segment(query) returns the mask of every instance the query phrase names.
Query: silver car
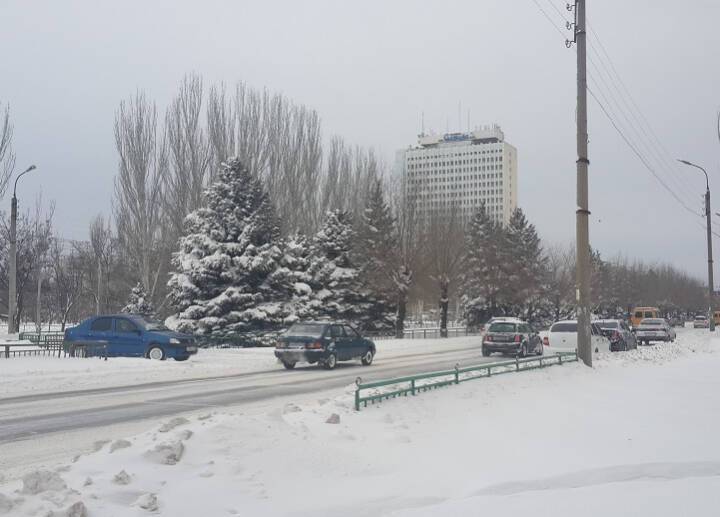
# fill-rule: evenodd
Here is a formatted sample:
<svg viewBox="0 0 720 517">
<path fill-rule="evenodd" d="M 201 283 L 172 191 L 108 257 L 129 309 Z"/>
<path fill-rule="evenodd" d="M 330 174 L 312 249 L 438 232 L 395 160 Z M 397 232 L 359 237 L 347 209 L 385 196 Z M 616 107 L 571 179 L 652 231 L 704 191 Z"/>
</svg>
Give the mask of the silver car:
<svg viewBox="0 0 720 517">
<path fill-rule="evenodd" d="M 641 343 L 649 344 L 654 341 L 670 342 L 674 342 L 676 335 L 675 331 L 664 318 L 647 318 L 642 320 L 636 331 L 636 337 L 638 342 Z"/>
</svg>

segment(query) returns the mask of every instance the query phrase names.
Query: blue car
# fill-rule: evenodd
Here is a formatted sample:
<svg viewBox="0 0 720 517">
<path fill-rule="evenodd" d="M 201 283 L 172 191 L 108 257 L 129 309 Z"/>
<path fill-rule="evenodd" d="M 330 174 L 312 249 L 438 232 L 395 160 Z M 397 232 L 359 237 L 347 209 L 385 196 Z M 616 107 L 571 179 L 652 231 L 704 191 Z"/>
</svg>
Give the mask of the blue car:
<svg viewBox="0 0 720 517">
<path fill-rule="evenodd" d="M 64 347 L 72 356 L 77 351 L 81 354 L 90 347 L 104 346 L 108 357 L 144 357 L 157 360 L 172 358 L 178 361 L 184 361 L 197 352 L 198 348 L 192 336 L 172 331 L 159 322 L 148 320 L 139 315 L 121 314 L 90 317 L 77 326 L 66 330 L 64 336 Z"/>
</svg>

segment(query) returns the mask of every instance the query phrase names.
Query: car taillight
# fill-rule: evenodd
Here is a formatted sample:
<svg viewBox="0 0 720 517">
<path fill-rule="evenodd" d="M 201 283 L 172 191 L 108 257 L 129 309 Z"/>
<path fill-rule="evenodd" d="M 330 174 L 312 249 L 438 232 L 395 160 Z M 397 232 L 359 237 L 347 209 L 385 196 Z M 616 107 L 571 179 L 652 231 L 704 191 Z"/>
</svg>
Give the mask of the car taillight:
<svg viewBox="0 0 720 517">
<path fill-rule="evenodd" d="M 618 331 L 616 330 L 615 330 L 612 335 L 612 339 L 614 340 L 618 340 L 620 339 L 620 335 Z"/>
<path fill-rule="evenodd" d="M 317 341 L 315 342 L 306 344 L 305 347 L 307 349 L 322 349 L 323 347 L 323 345 L 321 341 Z"/>
<path fill-rule="evenodd" d="M 487 335 L 485 338 L 485 341 L 488 342 L 492 342 L 493 340 L 492 341 L 492 337 L 491 335 Z"/>
<path fill-rule="evenodd" d="M 549 339 L 546 335 L 544 338 L 543 336 L 543 345 L 546 346 L 550 346 Z"/>
<path fill-rule="evenodd" d="M 276 348 L 285 348 L 286 346 L 285 342 L 279 341 L 276 343 Z"/>
<path fill-rule="evenodd" d="M 514 339 L 514 342 L 519 343 L 521 342 L 522 336 L 520 335 L 516 335 Z"/>
</svg>

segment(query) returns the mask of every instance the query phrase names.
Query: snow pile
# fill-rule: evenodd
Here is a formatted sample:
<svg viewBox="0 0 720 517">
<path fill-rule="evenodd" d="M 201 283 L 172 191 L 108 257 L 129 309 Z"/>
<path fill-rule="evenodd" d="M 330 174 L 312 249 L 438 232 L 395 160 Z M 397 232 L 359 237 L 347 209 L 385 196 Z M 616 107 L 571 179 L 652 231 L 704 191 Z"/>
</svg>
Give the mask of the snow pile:
<svg viewBox="0 0 720 517">
<path fill-rule="evenodd" d="M 709 408 L 720 407 L 719 342 L 699 333 L 689 333 L 681 342 L 599 357 L 593 370 L 576 363 L 471 382 L 370 407 L 358 413 L 352 409 L 352 385 L 336 398 L 284 401 L 254 411 L 196 414 L 166 421 L 150 431 L 125 440 L 131 445 L 118 448 L 115 441 L 57 471 L 28 474 L 26 480 L 0 484 L 0 516 L 63 515 L 76 505 L 78 514 L 135 517 L 151 513 L 171 517 L 203 515 L 395 516 L 476 515 L 513 516 L 527 514 L 558 517 L 625 515 L 671 516 L 715 514 L 720 486 L 720 447 L 716 439 L 720 416 Z"/>
</svg>

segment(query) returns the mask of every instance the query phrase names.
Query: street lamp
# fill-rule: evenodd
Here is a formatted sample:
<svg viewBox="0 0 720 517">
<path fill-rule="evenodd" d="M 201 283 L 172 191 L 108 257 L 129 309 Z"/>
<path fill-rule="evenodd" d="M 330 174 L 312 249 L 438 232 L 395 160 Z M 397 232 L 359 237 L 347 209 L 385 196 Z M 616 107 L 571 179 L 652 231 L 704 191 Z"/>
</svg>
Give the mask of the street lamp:
<svg viewBox="0 0 720 517">
<path fill-rule="evenodd" d="M 9 295 L 8 306 L 8 334 L 14 334 L 17 330 L 15 326 L 16 300 L 17 302 L 16 283 L 17 278 L 16 261 L 17 257 L 16 244 L 17 202 L 16 191 L 18 181 L 23 175 L 37 168 L 35 165 L 32 165 L 17 176 L 14 184 L 13 195 L 11 203 L 10 251 Z"/>
<path fill-rule="evenodd" d="M 678 159 L 678 161 L 686 165 L 699 169 L 705 174 L 706 182 L 705 209 L 707 224 L 708 269 L 709 306 L 708 310 L 709 328 L 711 332 L 715 330 L 714 314 L 713 309 L 713 299 L 714 295 L 713 280 L 713 270 L 712 247 L 711 232 L 712 234 L 711 223 L 711 218 L 710 197 L 709 182 L 708 175 L 705 169 L 697 165 L 686 160 Z"/>
</svg>

